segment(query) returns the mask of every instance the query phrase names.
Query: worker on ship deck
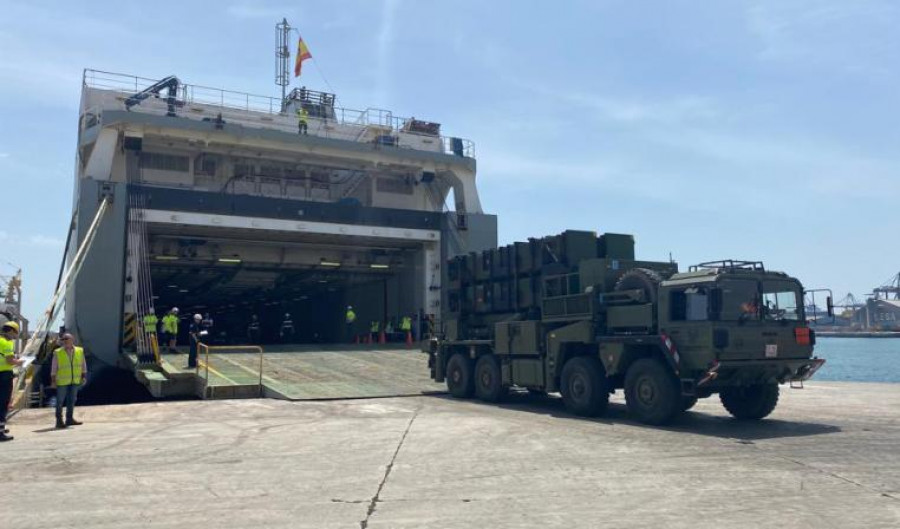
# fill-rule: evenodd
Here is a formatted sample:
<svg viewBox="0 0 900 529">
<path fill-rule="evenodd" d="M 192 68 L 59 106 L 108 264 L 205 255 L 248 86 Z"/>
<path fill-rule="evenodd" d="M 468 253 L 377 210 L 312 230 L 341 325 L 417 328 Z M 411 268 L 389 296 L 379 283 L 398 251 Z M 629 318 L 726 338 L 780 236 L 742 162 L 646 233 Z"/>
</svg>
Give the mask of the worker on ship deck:
<svg viewBox="0 0 900 529">
<path fill-rule="evenodd" d="M 251 317 L 251 320 L 248 326 L 248 338 L 251 344 L 260 344 L 261 324 L 257 315 L 253 314 Z"/>
<path fill-rule="evenodd" d="M 195 369 L 197 366 L 197 359 L 198 347 L 202 340 L 208 333 L 202 326 L 203 318 L 200 314 L 195 314 L 193 317 L 193 321 L 189 328 L 190 345 L 187 369 Z"/>
<path fill-rule="evenodd" d="M 20 328 L 16 321 L 7 321 L 2 326 L 2 333 L 0 333 L 0 442 L 13 441 L 13 436 L 9 435 L 6 426 L 6 420 L 13 389 L 14 367 L 22 364 L 23 360 L 16 358 L 14 341 L 18 338 Z"/>
<path fill-rule="evenodd" d="M 53 351 L 51 370 L 51 387 L 55 387 L 57 392 L 55 413 L 56 417 L 56 428 L 62 429 L 83 423 L 74 419 L 74 410 L 78 391 L 86 380 L 87 368 L 83 348 L 74 346 L 74 337 L 68 333 L 64 333 L 60 338 L 62 346 Z M 64 405 L 67 409 L 64 423 L 62 411 Z"/>
<path fill-rule="evenodd" d="M 309 114 L 307 110 L 301 106 L 296 110 L 296 114 L 298 121 L 298 134 L 305 135 L 307 134 L 308 126 L 308 122 Z"/>
<path fill-rule="evenodd" d="M 373 343 L 377 343 L 379 336 L 380 326 L 380 322 L 376 320 L 372 320 L 370 324 L 370 331 L 371 339 Z"/>
<path fill-rule="evenodd" d="M 409 316 L 403 316 L 401 320 L 400 326 L 400 330 L 402 334 L 402 340 L 412 340 L 412 318 Z"/>
<path fill-rule="evenodd" d="M 352 306 L 348 305 L 346 309 L 345 316 L 345 341 L 349 342 L 353 341 L 353 327 L 356 320 L 356 314 Z"/>
<path fill-rule="evenodd" d="M 162 319 L 162 328 L 164 334 L 164 338 L 168 343 L 168 349 L 170 353 L 177 352 L 177 338 L 179 327 L 179 310 L 177 307 L 173 307 Z"/>
<path fill-rule="evenodd" d="M 292 343 L 294 339 L 295 333 L 294 323 L 293 322 L 290 313 L 285 313 L 283 321 L 280 328 L 279 335 L 282 343 Z"/>
</svg>

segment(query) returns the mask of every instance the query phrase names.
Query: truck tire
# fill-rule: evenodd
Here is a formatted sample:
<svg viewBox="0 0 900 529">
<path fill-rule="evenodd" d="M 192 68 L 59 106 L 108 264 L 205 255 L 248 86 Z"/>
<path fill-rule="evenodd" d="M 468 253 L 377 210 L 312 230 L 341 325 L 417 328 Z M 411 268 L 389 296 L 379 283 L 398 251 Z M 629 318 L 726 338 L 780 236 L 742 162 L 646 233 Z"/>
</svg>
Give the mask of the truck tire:
<svg viewBox="0 0 900 529">
<path fill-rule="evenodd" d="M 605 374 L 601 362 L 596 358 L 579 356 L 568 360 L 564 366 L 561 375 L 561 392 L 566 408 L 572 413 L 582 416 L 595 416 L 604 414 L 608 407 L 609 392 Z"/>
<path fill-rule="evenodd" d="M 779 396 L 779 386 L 775 383 L 770 383 L 741 387 L 724 388 L 720 393 L 720 400 L 728 412 L 738 420 L 759 420 L 769 415 L 776 407 Z"/>
<path fill-rule="evenodd" d="M 653 270 L 644 268 L 634 268 L 623 274 L 617 281 L 614 287 L 614 291 L 635 290 L 643 290 L 647 301 L 655 303 L 657 300 L 658 284 L 663 280 L 659 273 Z"/>
<path fill-rule="evenodd" d="M 499 402 L 508 389 L 503 386 L 500 364 L 495 355 L 491 354 L 480 356 L 475 365 L 474 376 L 474 387 L 475 395 L 480 399 L 487 402 Z"/>
<path fill-rule="evenodd" d="M 474 385 L 472 364 L 471 360 L 461 353 L 455 353 L 449 360 L 447 366 L 447 384 L 449 392 L 453 397 L 460 398 L 469 398 L 473 395 L 474 389 Z"/>
<path fill-rule="evenodd" d="M 643 423 L 653 425 L 660 425 L 668 423 L 683 410 L 683 403 L 678 382 L 668 367 L 660 361 L 650 358 L 642 358 L 635 361 L 627 370 L 624 385 L 626 403 L 629 411 L 634 418 Z"/>
</svg>

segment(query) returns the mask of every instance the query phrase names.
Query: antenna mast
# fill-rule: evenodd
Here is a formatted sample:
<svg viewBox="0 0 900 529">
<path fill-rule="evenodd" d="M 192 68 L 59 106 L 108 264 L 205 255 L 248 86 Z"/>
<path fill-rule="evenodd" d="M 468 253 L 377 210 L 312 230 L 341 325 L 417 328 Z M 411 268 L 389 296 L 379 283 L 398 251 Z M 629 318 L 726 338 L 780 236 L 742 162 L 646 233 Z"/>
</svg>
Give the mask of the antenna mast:
<svg viewBox="0 0 900 529">
<path fill-rule="evenodd" d="M 281 86 L 281 110 L 285 108 L 286 88 L 290 84 L 289 63 L 290 53 L 288 45 L 291 28 L 285 17 L 280 23 L 276 24 L 276 30 L 277 44 L 275 53 L 276 57 L 276 69 L 275 84 Z"/>
</svg>

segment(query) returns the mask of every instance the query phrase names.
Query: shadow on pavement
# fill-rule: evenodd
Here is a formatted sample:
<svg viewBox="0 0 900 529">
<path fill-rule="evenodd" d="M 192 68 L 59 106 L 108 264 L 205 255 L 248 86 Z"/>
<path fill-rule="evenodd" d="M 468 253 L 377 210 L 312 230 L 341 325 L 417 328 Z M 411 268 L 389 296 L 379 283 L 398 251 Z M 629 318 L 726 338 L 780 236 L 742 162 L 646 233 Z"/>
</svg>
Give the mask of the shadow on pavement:
<svg viewBox="0 0 900 529">
<path fill-rule="evenodd" d="M 609 424 L 626 424 L 646 428 L 731 439 L 748 445 L 757 440 L 811 436 L 841 432 L 841 428 L 833 425 L 807 422 L 789 421 L 769 418 L 758 421 L 739 421 L 729 417 L 712 415 L 692 410 L 684 413 L 669 425 L 663 426 L 651 426 L 640 423 L 630 418 L 625 405 L 621 403 L 611 402 L 607 413 L 601 417 L 592 418 L 575 416 L 567 411 L 561 398 L 556 396 L 530 394 L 523 392 L 512 392 L 505 400 L 497 404 L 482 403 L 486 406 L 496 406 L 506 409 L 555 417 L 560 419 Z M 450 400 L 457 400 L 447 395 L 438 395 L 434 397 Z M 479 402 L 473 398 L 471 402 Z"/>
</svg>

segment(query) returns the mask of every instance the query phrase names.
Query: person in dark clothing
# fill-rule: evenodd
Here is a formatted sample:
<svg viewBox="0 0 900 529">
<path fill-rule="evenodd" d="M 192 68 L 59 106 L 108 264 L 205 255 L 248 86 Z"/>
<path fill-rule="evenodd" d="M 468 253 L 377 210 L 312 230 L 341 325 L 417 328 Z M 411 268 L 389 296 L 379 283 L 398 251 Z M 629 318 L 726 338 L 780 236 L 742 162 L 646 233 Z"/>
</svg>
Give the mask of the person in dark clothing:
<svg viewBox="0 0 900 529">
<path fill-rule="evenodd" d="M 295 332 L 294 324 L 290 314 L 286 313 L 283 321 L 281 325 L 279 333 L 282 343 L 293 343 Z"/>
<path fill-rule="evenodd" d="M 248 326 L 248 337 L 251 344 L 260 344 L 261 329 L 261 325 L 257 315 L 253 314 L 251 318 L 250 324 Z"/>
<path fill-rule="evenodd" d="M 190 344 L 188 363 L 188 369 L 195 369 L 197 366 L 197 361 L 198 345 L 201 341 L 203 335 L 207 334 L 202 325 L 202 316 L 199 314 L 195 314 L 189 328 Z"/>
</svg>

